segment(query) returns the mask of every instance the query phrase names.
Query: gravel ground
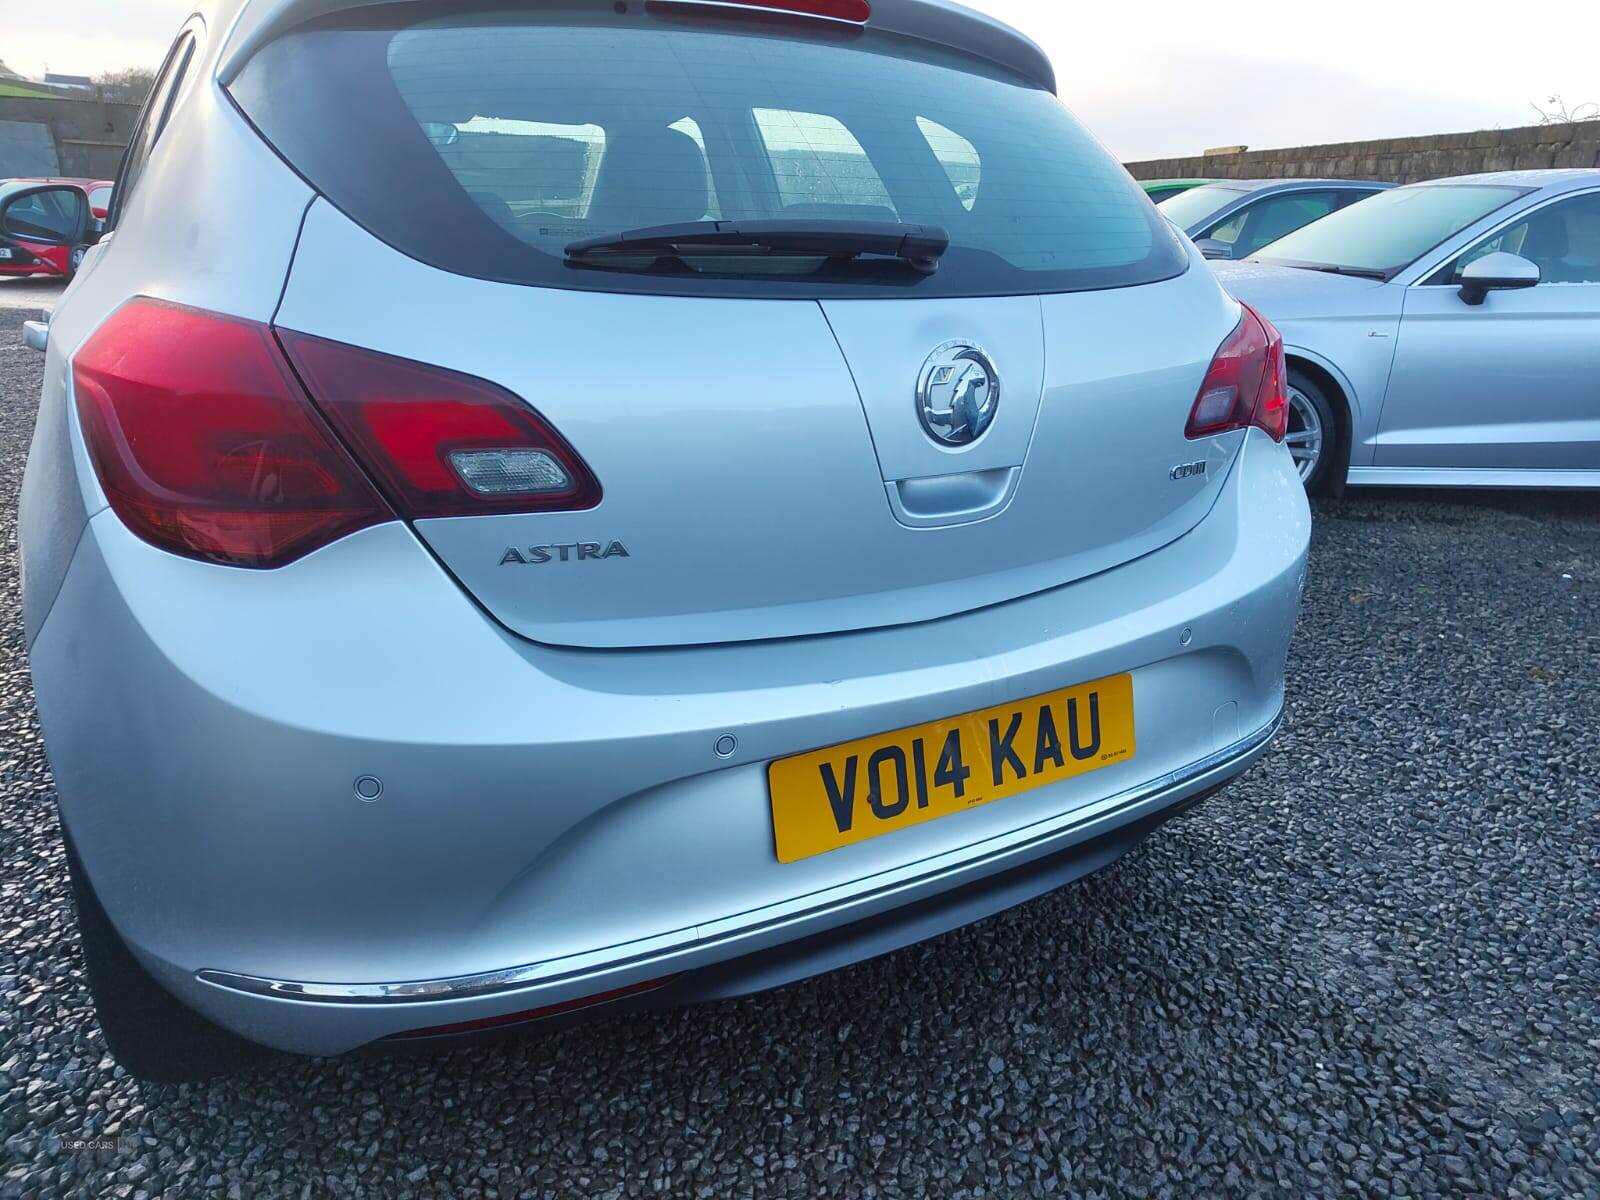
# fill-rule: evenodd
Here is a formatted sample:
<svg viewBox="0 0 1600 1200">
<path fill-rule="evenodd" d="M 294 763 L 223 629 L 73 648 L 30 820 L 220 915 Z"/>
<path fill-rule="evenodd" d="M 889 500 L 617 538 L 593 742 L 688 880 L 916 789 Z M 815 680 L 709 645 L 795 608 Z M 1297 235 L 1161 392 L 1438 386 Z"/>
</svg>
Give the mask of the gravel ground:
<svg viewBox="0 0 1600 1200">
<path fill-rule="evenodd" d="M 299 1062 L 214 1084 L 167 1089 L 135 1084 L 106 1057 L 82 981 L 52 800 L 21 648 L 15 571 L 9 547 L 0 568 L 0 756 L 0 1196 L 600 1196 L 1457 1195 L 1600 1197 L 1600 499 L 1576 497 L 1365 494 L 1319 506 L 1311 585 L 1291 668 L 1289 721 L 1273 755 L 1230 792 L 1088 882 L 919 947 L 766 996 L 421 1058 Z M 0 520 L 10 530 L 39 379 L 39 359 L 20 348 L 18 325 L 35 296 L 18 290 L 0 313 Z"/>
</svg>

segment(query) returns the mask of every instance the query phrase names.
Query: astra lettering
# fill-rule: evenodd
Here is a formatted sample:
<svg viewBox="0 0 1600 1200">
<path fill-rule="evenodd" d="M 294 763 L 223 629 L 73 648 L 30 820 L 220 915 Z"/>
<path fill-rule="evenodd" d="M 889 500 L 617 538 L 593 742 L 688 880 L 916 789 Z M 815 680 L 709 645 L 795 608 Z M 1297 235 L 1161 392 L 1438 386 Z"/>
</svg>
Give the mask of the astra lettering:
<svg viewBox="0 0 1600 1200">
<path fill-rule="evenodd" d="M 598 561 L 613 558 L 627 558 L 631 555 L 622 542 L 613 540 L 608 543 L 592 542 L 540 545 L 523 548 L 508 547 L 498 564 L 540 565 L 554 561 L 567 562 Z"/>
</svg>

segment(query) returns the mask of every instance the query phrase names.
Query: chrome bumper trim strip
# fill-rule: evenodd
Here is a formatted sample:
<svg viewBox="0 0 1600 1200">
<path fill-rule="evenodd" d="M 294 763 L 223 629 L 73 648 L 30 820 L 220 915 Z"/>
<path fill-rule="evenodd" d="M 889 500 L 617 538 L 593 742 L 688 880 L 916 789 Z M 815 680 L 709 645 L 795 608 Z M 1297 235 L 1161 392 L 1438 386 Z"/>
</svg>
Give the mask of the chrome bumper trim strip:
<svg viewBox="0 0 1600 1200">
<path fill-rule="evenodd" d="M 551 960 L 495 971 L 441 979 L 388 983 L 335 983 L 284 981 L 213 969 L 198 970 L 198 979 L 223 988 L 277 999 L 328 1004 L 390 1004 L 479 998 L 524 988 L 545 988 L 634 967 L 662 973 L 664 963 L 677 956 L 759 934 L 763 928 L 805 923 L 897 891 L 912 889 L 946 875 L 973 873 L 975 879 L 989 873 L 980 869 L 992 862 L 996 871 L 1011 865 L 1008 861 L 1033 848 L 1061 841 L 1062 849 L 1075 843 L 1072 833 L 1087 826 L 1101 826 L 1095 837 L 1146 814 L 1128 812 L 1143 806 L 1154 812 L 1166 806 L 1150 804 L 1165 794 L 1191 785 L 1204 777 L 1260 755 L 1282 725 L 1282 712 L 1268 725 L 1232 745 L 1165 776 L 1074 810 L 1082 819 L 1063 826 L 1052 819 L 1047 831 L 1026 839 L 1026 828 L 1002 838 L 1003 846 L 980 853 L 953 863 L 945 855 L 937 868 L 872 889 L 840 897 L 768 920 L 754 919 L 740 926 L 731 921 L 717 922 L 715 935 L 700 936 L 701 927 L 687 928 L 676 942 L 671 934 L 645 940 L 644 947 L 628 954 L 626 946 L 612 947 L 620 956 L 610 960 L 584 954 L 589 963 L 577 969 L 563 969 L 563 959 Z"/>
</svg>

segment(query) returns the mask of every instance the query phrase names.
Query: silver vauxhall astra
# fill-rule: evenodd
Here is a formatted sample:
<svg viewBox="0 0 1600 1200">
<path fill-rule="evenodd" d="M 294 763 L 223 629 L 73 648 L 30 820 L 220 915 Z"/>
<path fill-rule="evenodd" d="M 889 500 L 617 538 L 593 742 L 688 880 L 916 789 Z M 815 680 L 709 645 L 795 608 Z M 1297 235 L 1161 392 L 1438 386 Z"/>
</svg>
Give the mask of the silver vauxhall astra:
<svg viewBox="0 0 1600 1200">
<path fill-rule="evenodd" d="M 795 0 L 527 3 L 210 0 L 178 35 L 129 149 L 106 230 L 34 343 L 49 357 L 21 515 L 26 626 L 91 985 L 109 1047 L 134 1074 L 168 1080 L 221 1070 L 260 1045 L 309 1054 L 756 992 L 877 954 L 990 914 L 1096 870 L 1262 756 L 1277 725 L 1310 528 L 1306 498 L 1287 450 L 1283 343 L 1270 323 L 1226 295 L 1200 257 L 1058 102 L 1048 60 L 1019 33 L 945 0 Z"/>
</svg>

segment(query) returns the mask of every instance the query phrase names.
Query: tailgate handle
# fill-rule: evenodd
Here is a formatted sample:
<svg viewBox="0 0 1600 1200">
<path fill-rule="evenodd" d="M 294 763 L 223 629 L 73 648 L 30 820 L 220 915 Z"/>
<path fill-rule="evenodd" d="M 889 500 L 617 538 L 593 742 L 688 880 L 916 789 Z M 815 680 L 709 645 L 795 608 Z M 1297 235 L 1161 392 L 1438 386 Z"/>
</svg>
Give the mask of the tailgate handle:
<svg viewBox="0 0 1600 1200">
<path fill-rule="evenodd" d="M 891 506 L 897 519 L 904 525 L 920 528 L 967 524 L 993 516 L 1005 508 L 1014 495 L 1021 475 L 1021 467 L 1010 467 L 901 480 L 887 484 Z"/>
</svg>

